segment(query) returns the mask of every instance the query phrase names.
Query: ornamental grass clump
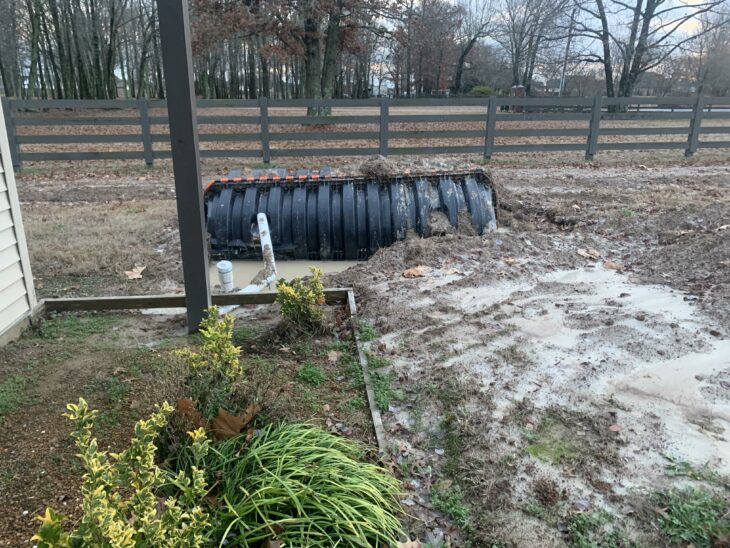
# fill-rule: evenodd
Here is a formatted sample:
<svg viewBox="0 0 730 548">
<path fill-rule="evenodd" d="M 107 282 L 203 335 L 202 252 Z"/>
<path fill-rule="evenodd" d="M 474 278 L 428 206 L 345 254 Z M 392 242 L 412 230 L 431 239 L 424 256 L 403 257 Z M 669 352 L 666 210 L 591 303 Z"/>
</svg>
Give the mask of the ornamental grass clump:
<svg viewBox="0 0 730 548">
<path fill-rule="evenodd" d="M 267 540 L 281 541 L 285 546 L 329 547 L 338 545 L 367 547 L 376 546 L 395 546 L 403 533 L 399 519 L 401 514 L 399 482 L 385 469 L 362 461 L 365 451 L 364 446 L 355 441 L 339 437 L 309 424 L 286 424 L 278 426 L 269 426 L 253 437 L 246 446 L 241 437 L 213 446 L 205 462 L 210 480 L 219 482 L 215 520 L 217 524 L 216 539 L 229 545 L 252 546 Z"/>
<path fill-rule="evenodd" d="M 66 531 L 63 526 L 66 517 L 48 508 L 44 516 L 38 518 L 42 524 L 33 539 L 39 548 L 95 546 L 104 547 L 191 547 L 204 545 L 209 539 L 211 523 L 202 503 L 207 492 L 205 473 L 199 466 L 209 449 L 209 442 L 202 429 L 188 433 L 192 439 L 190 450 L 195 463 L 188 472 L 172 473 L 155 465 L 156 451 L 154 442 L 161 428 L 165 426 L 172 407 L 165 402 L 148 420 L 139 420 L 129 447 L 120 453 L 109 453 L 98 448 L 98 443 L 92 432 L 97 411 L 91 411 L 83 398 L 76 404 L 68 404 L 66 417 L 75 424 L 73 435 L 84 472 L 81 487 L 81 517 L 72 531 Z"/>
<path fill-rule="evenodd" d="M 280 305 L 282 316 L 301 331 L 315 331 L 321 328 L 324 318 L 322 306 L 325 302 L 324 288 L 322 280 L 322 272 L 319 268 L 310 267 L 312 278 L 305 282 L 300 278 L 296 278 L 290 283 L 282 279 L 277 284 L 277 292 L 276 302 Z"/>
</svg>

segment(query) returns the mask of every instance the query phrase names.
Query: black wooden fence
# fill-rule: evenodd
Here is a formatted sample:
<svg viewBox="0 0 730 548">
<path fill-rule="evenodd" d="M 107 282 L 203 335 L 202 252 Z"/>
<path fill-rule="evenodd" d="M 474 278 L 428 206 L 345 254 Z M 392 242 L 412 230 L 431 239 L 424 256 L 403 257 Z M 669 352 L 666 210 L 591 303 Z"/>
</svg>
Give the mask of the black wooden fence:
<svg viewBox="0 0 730 548">
<path fill-rule="evenodd" d="M 686 97 L 574 98 L 527 98 L 505 97 L 441 99 L 286 100 L 199 100 L 198 108 L 199 139 L 202 144 L 201 157 L 254 158 L 267 164 L 277 157 L 404 155 L 409 154 L 478 154 L 489 160 L 496 153 L 583 151 L 588 159 L 603 150 L 683 149 L 687 156 L 702 148 L 730 147 L 730 98 L 694 96 Z M 151 166 L 155 159 L 170 158 L 165 100 L 21 100 L 1 98 L 14 164 L 19 169 L 25 161 L 118 159 L 125 160 L 141 159 Z M 84 150 L 82 145 L 102 145 L 109 150 Z M 310 114 L 320 109 L 333 109 L 330 115 Z M 205 114 L 211 109 L 225 109 L 226 114 Z M 654 140 L 646 140 L 648 136 L 662 136 Z"/>
</svg>

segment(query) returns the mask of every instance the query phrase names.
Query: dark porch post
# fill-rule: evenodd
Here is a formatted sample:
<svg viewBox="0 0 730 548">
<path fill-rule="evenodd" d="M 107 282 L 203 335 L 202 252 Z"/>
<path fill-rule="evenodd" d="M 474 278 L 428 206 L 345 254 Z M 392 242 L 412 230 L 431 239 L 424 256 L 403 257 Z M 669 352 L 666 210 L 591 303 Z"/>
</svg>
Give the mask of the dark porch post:
<svg viewBox="0 0 730 548">
<path fill-rule="evenodd" d="M 196 110 L 193 79 L 190 33 L 187 0 L 157 0 L 171 142 L 182 257 L 188 324 L 189 332 L 196 331 L 211 302 L 208 275 L 208 263 L 203 195 L 201 180 Z"/>
</svg>

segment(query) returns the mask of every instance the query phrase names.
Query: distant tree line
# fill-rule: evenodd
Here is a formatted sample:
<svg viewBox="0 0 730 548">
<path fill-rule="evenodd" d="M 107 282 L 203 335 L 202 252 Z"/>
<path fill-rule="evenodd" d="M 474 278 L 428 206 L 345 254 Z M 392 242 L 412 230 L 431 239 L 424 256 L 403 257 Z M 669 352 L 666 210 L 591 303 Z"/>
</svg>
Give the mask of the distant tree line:
<svg viewBox="0 0 730 548">
<path fill-rule="evenodd" d="M 730 45 L 727 0 L 410 0 L 190 0 L 196 92 L 205 98 L 311 98 L 391 96 L 404 97 L 444 95 L 509 93 L 511 86 L 523 86 L 528 94 L 580 94 L 599 85 L 608 96 L 629 96 L 650 82 L 662 82 L 653 88 L 663 93 L 730 94 Z M 165 97 L 155 0 L 0 0 L 0 84 L 5 96 L 59 98 L 110 98 Z"/>
</svg>

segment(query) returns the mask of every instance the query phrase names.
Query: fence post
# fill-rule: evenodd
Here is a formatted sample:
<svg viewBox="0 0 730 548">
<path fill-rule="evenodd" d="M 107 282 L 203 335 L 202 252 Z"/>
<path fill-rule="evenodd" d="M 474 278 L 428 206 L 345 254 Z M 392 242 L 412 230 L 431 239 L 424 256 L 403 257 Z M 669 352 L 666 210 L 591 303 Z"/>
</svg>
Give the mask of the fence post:
<svg viewBox="0 0 730 548">
<path fill-rule="evenodd" d="M 153 155 L 151 133 L 151 127 L 149 113 L 149 98 L 139 99 L 138 105 L 140 117 L 141 130 L 145 164 L 148 166 L 153 166 Z"/>
<path fill-rule="evenodd" d="M 262 154 L 262 159 L 264 163 L 269 164 L 271 159 L 269 125 L 269 118 L 268 107 L 269 99 L 266 97 L 259 97 L 260 121 L 261 138 Z"/>
<path fill-rule="evenodd" d="M 702 119 L 704 108 L 705 99 L 702 94 L 698 94 L 697 99 L 693 108 L 693 114 L 691 119 L 687 145 L 685 152 L 686 157 L 692 156 L 697 150 L 699 146 L 699 138 L 701 130 Z"/>
<path fill-rule="evenodd" d="M 379 150 L 379 156 L 388 157 L 389 139 L 389 99 L 385 97 L 381 97 L 380 102 L 380 119 Z"/>
<path fill-rule="evenodd" d="M 597 151 L 599 133 L 600 131 L 600 123 L 602 111 L 602 96 L 596 96 L 594 99 L 591 114 L 591 118 L 589 128 L 589 133 L 587 141 L 587 148 L 585 156 L 586 160 L 592 160 Z"/>
<path fill-rule="evenodd" d="M 485 160 L 490 160 L 493 153 L 494 143 L 494 139 L 496 128 L 496 99 L 494 96 L 490 96 L 488 102 L 487 118 L 485 132 L 484 153 L 483 155 Z"/>
<path fill-rule="evenodd" d="M 12 165 L 14 169 L 20 170 L 22 166 L 19 147 L 17 140 L 17 134 L 14 119 L 14 107 L 9 98 L 4 96 L 1 98 L 2 104 L 2 108 L 4 113 L 5 123 L 5 129 L 7 134 L 11 156 Z"/>
</svg>

